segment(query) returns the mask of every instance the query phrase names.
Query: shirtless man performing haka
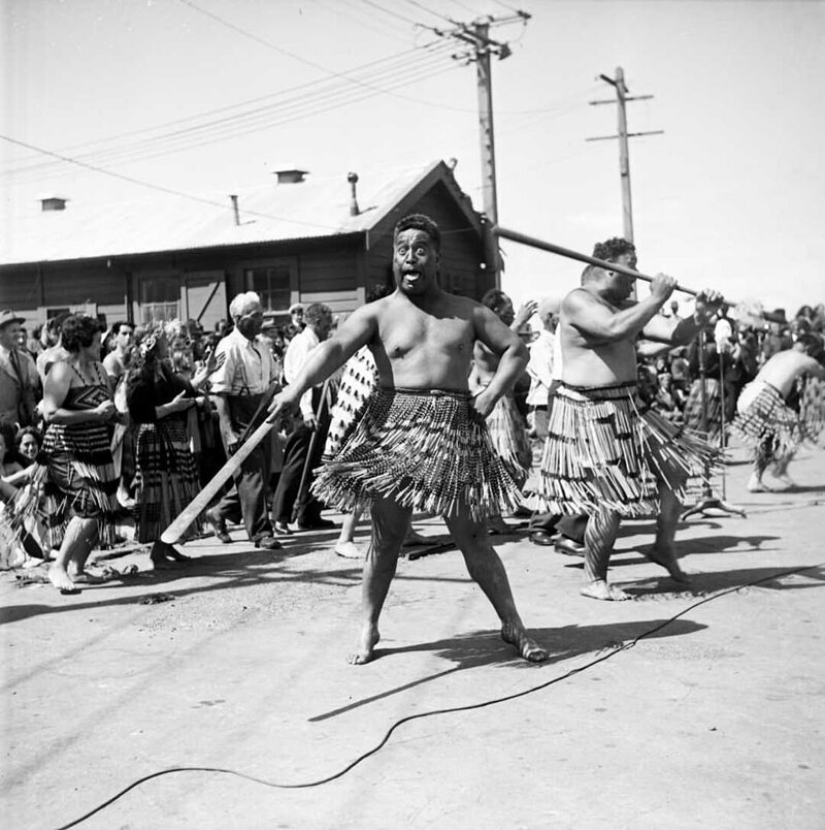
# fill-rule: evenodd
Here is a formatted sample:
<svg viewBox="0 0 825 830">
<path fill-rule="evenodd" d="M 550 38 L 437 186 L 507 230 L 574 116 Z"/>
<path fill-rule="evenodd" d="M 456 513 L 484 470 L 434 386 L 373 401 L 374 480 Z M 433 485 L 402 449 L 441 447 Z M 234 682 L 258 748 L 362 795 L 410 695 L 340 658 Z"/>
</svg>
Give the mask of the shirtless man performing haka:
<svg viewBox="0 0 825 830">
<path fill-rule="evenodd" d="M 664 567 L 676 581 L 688 581 L 678 564 L 673 544 L 681 506 L 679 498 L 690 473 L 700 473 L 705 463 L 712 460 L 716 450 L 694 436 L 680 435 L 675 427 L 654 412 L 639 413 L 636 395 L 637 364 L 635 342 L 638 335 L 679 346 L 693 339 L 724 299 L 716 291 L 703 291 L 697 296 L 694 316 L 678 320 L 657 315 L 674 290 L 677 281 L 659 273 L 652 282 L 649 296 L 637 302 L 630 301 L 634 279 L 590 264 L 582 275 L 582 287 L 573 290 L 563 299 L 557 336 L 561 337 L 562 377 L 548 425 L 548 435 L 541 465 L 538 500 L 540 509 L 564 514 L 587 513 L 590 517 L 585 535 L 585 581 L 581 594 L 599 600 L 626 600 L 630 595 L 607 582 L 607 572 L 621 517 L 658 513 L 656 541 L 647 557 Z M 594 256 L 636 270 L 635 246 L 622 239 L 613 239 L 595 247 Z"/>
<path fill-rule="evenodd" d="M 402 219 L 395 228 L 393 266 L 396 289 L 390 296 L 358 308 L 332 337 L 315 350 L 297 379 L 273 399 L 270 410 L 273 420 L 282 410 L 294 407 L 306 389 L 323 381 L 365 344 L 372 352 L 378 371 L 378 385 L 362 417 L 331 461 L 321 470 L 314 486 L 317 496 L 339 509 L 356 510 L 369 505 L 372 521 L 372 541 L 365 560 L 362 588 L 363 623 L 352 663 L 361 664 L 372 660 L 379 637 L 378 622 L 413 511 L 441 514 L 463 554 L 468 571 L 492 603 L 502 623 L 501 635 L 527 660 L 540 663 L 548 654 L 529 637 L 515 606 L 505 569 L 487 537 L 484 516 L 515 508 L 520 494 L 493 450 L 483 421 L 525 368 L 528 353 L 518 337 L 491 312 L 475 301 L 444 292 L 438 284 L 440 230 L 428 216 L 414 215 Z M 467 387 L 474 342 L 480 341 L 502 358 L 489 384 L 472 399 Z"/>
</svg>

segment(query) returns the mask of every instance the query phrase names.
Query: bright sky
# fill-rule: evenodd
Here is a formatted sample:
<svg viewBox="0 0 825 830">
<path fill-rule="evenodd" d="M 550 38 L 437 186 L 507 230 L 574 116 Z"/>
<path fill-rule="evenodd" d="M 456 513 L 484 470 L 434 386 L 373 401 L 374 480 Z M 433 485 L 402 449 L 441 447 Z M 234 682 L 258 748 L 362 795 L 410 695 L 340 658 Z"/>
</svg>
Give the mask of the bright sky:
<svg viewBox="0 0 825 830">
<path fill-rule="evenodd" d="M 595 241 L 623 233 L 617 141 L 584 142 L 586 138 L 616 134 L 616 105 L 590 106 L 589 101 L 614 99 L 614 89 L 597 78 L 622 66 L 631 95 L 653 95 L 654 99 L 627 103 L 629 132 L 664 130 L 664 134 L 630 139 L 630 161 L 635 237 L 642 272 L 665 271 L 692 288 L 715 287 L 732 300 L 761 301 L 767 309 L 784 307 L 791 316 L 801 304 L 825 302 L 825 93 L 825 2 L 721 0 L 523 0 L 227 0 L 2 0 L 1 134 L 8 140 L 0 140 L 4 207 L 18 207 L 48 192 L 96 203 L 147 198 L 153 191 L 126 178 L 191 194 L 222 198 L 239 188 L 268 185 L 272 166 L 296 165 L 324 177 L 457 158 L 457 181 L 481 209 L 481 178 L 475 65 L 453 60 L 463 44 L 434 33 L 491 14 L 491 36 L 510 45 L 512 56 L 492 64 L 500 224 L 589 255 Z M 564 293 L 577 283 L 582 264 L 506 242 L 503 287 L 517 301 Z M 47 151 L 109 172 L 112 176 L 47 155 Z M 532 15 L 525 25 L 517 19 L 516 8 Z"/>
</svg>

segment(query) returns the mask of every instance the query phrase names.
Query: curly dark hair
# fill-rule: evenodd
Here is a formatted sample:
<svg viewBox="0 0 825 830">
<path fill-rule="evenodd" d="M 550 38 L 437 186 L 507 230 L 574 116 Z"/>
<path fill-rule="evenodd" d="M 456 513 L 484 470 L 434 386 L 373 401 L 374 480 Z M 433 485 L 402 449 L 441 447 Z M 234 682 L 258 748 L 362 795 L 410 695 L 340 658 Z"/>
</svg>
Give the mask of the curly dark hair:
<svg viewBox="0 0 825 830">
<path fill-rule="evenodd" d="M 77 354 L 81 348 L 88 348 L 92 343 L 96 334 L 102 333 L 103 329 L 99 320 L 83 314 L 70 314 L 63 322 L 61 326 L 61 343 L 66 350 L 73 354 Z"/>
<path fill-rule="evenodd" d="M 592 256 L 607 261 L 616 261 L 620 255 L 627 253 L 635 253 L 636 249 L 634 244 L 623 238 L 619 237 L 614 237 L 603 242 L 597 243 L 594 247 Z"/>
<path fill-rule="evenodd" d="M 441 243 L 441 233 L 437 224 L 429 217 L 423 214 L 412 214 L 403 218 L 396 224 L 393 234 L 393 240 L 402 232 L 406 230 L 413 229 L 420 230 L 426 233 L 430 238 L 436 251 L 440 253 Z"/>
<path fill-rule="evenodd" d="M 509 302 L 511 302 L 509 297 L 502 290 L 495 288 L 491 288 L 481 297 L 481 304 L 485 306 L 498 315 L 502 308 Z"/>
</svg>

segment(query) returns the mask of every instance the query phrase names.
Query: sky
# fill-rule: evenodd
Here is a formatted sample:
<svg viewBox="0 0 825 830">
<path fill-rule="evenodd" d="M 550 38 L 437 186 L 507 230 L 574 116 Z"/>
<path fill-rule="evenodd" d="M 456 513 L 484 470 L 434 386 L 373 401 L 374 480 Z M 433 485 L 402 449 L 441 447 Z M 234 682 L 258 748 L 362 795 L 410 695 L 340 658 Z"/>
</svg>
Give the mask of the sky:
<svg viewBox="0 0 825 830">
<path fill-rule="evenodd" d="M 623 234 L 618 141 L 585 139 L 617 134 L 617 114 L 615 102 L 615 89 L 599 78 L 622 68 L 630 96 L 654 96 L 627 104 L 628 132 L 664 132 L 629 139 L 634 235 L 643 274 L 668 273 L 692 289 L 716 288 L 732 301 L 785 309 L 791 317 L 802 304 L 825 302 L 825 92 L 825 2 L 786 0 L 528 0 L 508 2 L 489 0 L 0 0 L 0 178 L 2 210 L 22 210 L 47 193 L 98 204 L 152 198 L 160 187 L 208 199 L 271 183 L 273 168 L 296 165 L 316 176 L 379 176 L 382 169 L 456 159 L 455 178 L 480 211 L 482 181 L 475 64 L 464 59 L 467 45 L 447 33 L 486 18 L 492 39 L 509 46 L 510 56 L 492 63 L 499 224 L 587 255 L 598 240 Z M 501 286 L 518 302 L 563 294 L 577 284 L 583 264 L 507 241 L 502 243 L 505 265 Z"/>
</svg>

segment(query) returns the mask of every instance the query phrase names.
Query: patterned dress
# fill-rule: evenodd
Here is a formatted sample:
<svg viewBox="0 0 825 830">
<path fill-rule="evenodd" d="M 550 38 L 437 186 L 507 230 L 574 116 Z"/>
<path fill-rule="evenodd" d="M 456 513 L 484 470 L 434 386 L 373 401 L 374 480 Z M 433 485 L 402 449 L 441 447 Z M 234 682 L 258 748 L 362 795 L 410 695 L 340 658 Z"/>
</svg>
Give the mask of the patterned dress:
<svg viewBox="0 0 825 830">
<path fill-rule="evenodd" d="M 148 543 L 156 541 L 162 533 L 193 499 L 199 490 L 197 464 L 191 449 L 191 438 L 188 427 L 188 413 L 183 411 L 158 420 L 155 408 L 170 402 L 183 390 L 188 398 L 196 395 L 190 384 L 164 366 L 159 374 L 147 372 L 129 379 L 127 389 L 127 401 L 130 415 L 135 425 L 135 472 L 132 484 L 135 497 L 135 534 L 137 541 Z M 201 529 L 199 518 L 189 528 L 190 537 L 198 535 Z"/>
<path fill-rule="evenodd" d="M 60 548 L 69 521 L 74 516 L 96 519 L 100 545 L 112 545 L 115 539 L 114 516 L 117 510 L 116 494 L 118 483 L 112 458 L 108 423 L 89 421 L 75 424 L 50 424 L 44 437 L 44 442 L 28 487 L 20 499 L 21 510 L 38 514 L 45 528 L 44 544 L 51 548 Z M 70 387 L 61 408 L 73 411 L 91 410 L 111 399 L 105 372 L 95 363 L 96 383 L 90 384 L 71 366 L 84 385 Z"/>
</svg>

